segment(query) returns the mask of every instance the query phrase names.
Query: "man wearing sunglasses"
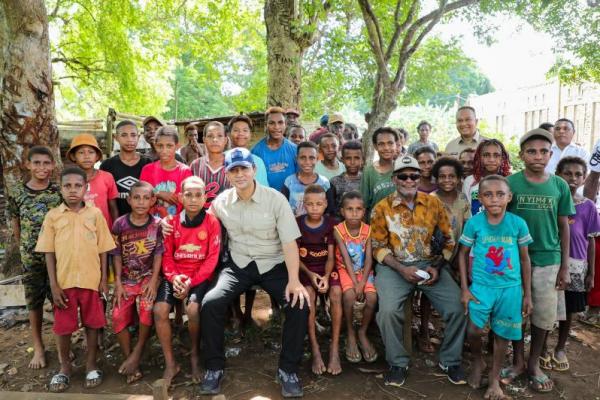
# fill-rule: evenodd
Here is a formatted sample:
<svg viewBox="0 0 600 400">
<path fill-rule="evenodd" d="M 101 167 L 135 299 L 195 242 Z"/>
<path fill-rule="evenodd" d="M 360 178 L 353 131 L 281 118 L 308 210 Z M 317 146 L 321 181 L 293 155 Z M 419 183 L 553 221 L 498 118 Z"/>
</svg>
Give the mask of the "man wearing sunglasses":
<svg viewBox="0 0 600 400">
<path fill-rule="evenodd" d="M 404 303 L 417 286 L 429 299 L 434 308 L 440 313 L 445 323 L 444 337 L 439 354 L 439 365 L 453 384 L 466 384 L 465 374 L 461 365 L 463 343 L 466 321 L 460 299 L 460 290 L 447 270 L 440 268 L 443 259 L 433 256 L 431 244 L 434 233 L 444 237 L 444 258 L 449 259 L 455 244 L 451 237 L 451 226 L 441 201 L 436 197 L 417 191 L 421 170 L 417 161 L 411 156 L 400 156 L 394 163 L 392 178 L 396 191 L 376 204 L 371 215 L 371 234 L 374 257 L 377 261 L 375 283 L 379 299 L 379 310 L 376 317 L 386 349 L 386 359 L 391 368 L 384 376 L 385 385 L 400 386 L 404 384 L 408 371 L 409 356 L 403 344 Z"/>
</svg>

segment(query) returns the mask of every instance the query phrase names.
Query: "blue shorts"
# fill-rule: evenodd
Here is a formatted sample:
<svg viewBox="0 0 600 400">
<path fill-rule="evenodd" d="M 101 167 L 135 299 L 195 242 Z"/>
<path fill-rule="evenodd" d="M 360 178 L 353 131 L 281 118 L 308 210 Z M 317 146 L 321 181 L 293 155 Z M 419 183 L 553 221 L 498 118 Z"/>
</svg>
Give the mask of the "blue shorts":
<svg viewBox="0 0 600 400">
<path fill-rule="evenodd" d="M 522 289 L 521 285 L 517 285 L 503 288 L 496 288 L 474 283 L 470 287 L 471 294 L 480 302 L 478 304 L 472 301 L 469 304 L 469 317 L 472 323 L 482 330 L 491 320 L 490 326 L 492 331 L 500 337 L 509 340 L 520 340 L 522 336 Z"/>
</svg>

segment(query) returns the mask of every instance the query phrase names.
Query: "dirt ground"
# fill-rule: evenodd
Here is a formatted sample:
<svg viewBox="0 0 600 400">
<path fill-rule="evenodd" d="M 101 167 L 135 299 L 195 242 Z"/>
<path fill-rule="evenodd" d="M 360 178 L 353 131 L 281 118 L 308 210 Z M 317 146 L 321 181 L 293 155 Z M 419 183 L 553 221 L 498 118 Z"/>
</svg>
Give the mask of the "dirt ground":
<svg viewBox="0 0 600 400">
<path fill-rule="evenodd" d="M 466 386 L 454 386 L 443 376 L 439 376 L 436 357 L 414 351 L 408 379 L 403 388 L 384 387 L 381 374 L 386 368 L 381 341 L 374 325 L 371 333 L 381 357 L 373 364 L 350 364 L 343 359 L 343 373 L 335 377 L 330 375 L 316 376 L 310 372 L 310 355 L 307 347 L 300 374 L 304 384 L 305 399 L 379 399 L 383 400 L 402 399 L 481 399 L 485 391 L 472 389 Z M 253 312 L 257 327 L 248 330 L 244 337 L 229 336 L 227 342 L 228 353 L 235 353 L 238 348 L 239 354 L 228 357 L 226 372 L 222 393 L 229 399 L 277 399 L 281 397 L 274 377 L 278 360 L 280 329 L 277 323 L 269 323 L 269 300 L 265 294 L 259 292 Z M 551 372 L 556 383 L 554 391 L 543 396 L 528 390 L 524 379 L 505 389 L 515 398 L 556 399 L 600 399 L 600 329 L 576 323 L 568 344 L 568 353 L 571 364 L 570 372 Z M 30 340 L 29 325 L 24 323 L 7 330 L 0 330 L 0 364 L 8 364 L 0 377 L 0 391 L 24 391 L 45 392 L 51 375 L 59 369 L 50 323 L 46 322 L 43 329 L 48 351 L 49 366 L 41 371 L 28 370 Z M 109 393 L 152 394 L 151 383 L 162 376 L 163 358 L 158 340 L 153 336 L 142 361 L 143 380 L 127 386 L 125 379 L 116 372 L 122 358 L 114 336 L 107 329 L 106 349 L 101 356 L 100 367 L 105 371 L 105 382 L 99 387 L 90 391 L 83 388 L 83 353 L 80 340 L 75 341 L 74 350 L 76 356 L 74 373 L 68 393 Z M 174 399 L 191 399 L 202 398 L 190 380 L 187 343 L 189 339 L 183 333 L 174 343 L 176 355 L 182 366 L 182 371 L 175 379 L 170 393 Z M 324 335 L 321 340 L 323 350 L 327 349 L 328 338 Z M 470 353 L 465 353 L 465 368 L 469 367 Z M 551 343 L 555 342 L 556 336 L 552 334 Z M 433 333 L 439 340 L 439 330 Z"/>
</svg>

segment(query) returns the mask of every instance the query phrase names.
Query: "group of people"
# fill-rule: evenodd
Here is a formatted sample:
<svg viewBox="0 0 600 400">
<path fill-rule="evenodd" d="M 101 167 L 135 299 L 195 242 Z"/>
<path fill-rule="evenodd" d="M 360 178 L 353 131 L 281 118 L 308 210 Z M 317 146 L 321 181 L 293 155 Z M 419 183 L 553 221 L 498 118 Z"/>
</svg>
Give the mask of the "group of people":
<svg viewBox="0 0 600 400">
<path fill-rule="evenodd" d="M 225 370 L 224 332 L 229 313 L 239 314 L 239 295 L 246 293 L 246 321 L 252 309 L 252 286 L 259 285 L 270 295 L 272 306 L 285 314 L 277 377 L 284 397 L 299 397 L 304 393 L 298 374 L 306 333 L 310 343 L 313 374 L 341 374 L 340 339 L 342 326 L 346 326 L 345 358 L 352 363 L 377 361 L 379 355 L 367 332 L 373 318 L 379 327 L 389 369 L 384 375 L 385 385 L 402 386 L 408 374 L 409 352 L 403 345 L 404 306 L 412 306 L 412 293 L 417 291 L 421 320 L 420 350 L 436 351 L 428 336 L 432 305 L 445 323 L 438 365 L 452 383 L 481 387 L 485 368 L 481 337 L 489 326 L 489 345 L 494 349 L 485 398 L 504 399 L 502 387 L 526 373 L 533 391 L 552 391 L 553 381 L 542 369 L 567 370 L 569 366 L 565 345 L 573 315 L 586 309 L 588 292 L 594 287 L 595 237 L 600 231 L 600 220 L 594 203 L 579 194 L 589 169 L 600 174 L 596 162 L 570 155 L 574 126 L 567 118 L 523 134 L 519 142 L 524 170 L 511 174 L 510 157 L 500 141 L 479 135 L 475 110 L 467 105 L 457 110 L 456 122 L 460 137 L 450 142 L 443 153 L 429 138 L 432 126 L 424 120 L 417 127 L 420 139 L 406 147 L 407 132 L 389 127 L 377 128 L 371 138 L 378 157 L 374 163 L 366 163 L 356 129 L 347 129 L 342 114 L 332 113 L 309 137 L 299 123 L 300 112 L 271 106 L 265 113 L 266 135 L 251 148 L 253 121 L 245 115 L 234 116 L 227 125 L 211 120 L 200 133 L 194 124 L 184 127 L 188 143 L 180 149 L 178 129 L 152 116 L 144 119 L 144 138 L 152 147 L 146 155 L 136 151 L 140 134 L 135 122 L 125 120 L 115 127 L 120 153 L 97 164 L 104 156 L 93 135 L 76 135 L 65 157 L 74 164 L 62 169 L 58 184 L 51 181 L 56 162 L 47 146 L 33 146 L 27 155 L 30 178 L 10 191 L 9 210 L 20 247 L 34 349 L 30 368 L 46 367 L 45 348 L 41 336 L 42 307 L 46 298 L 52 301 L 60 371 L 51 378 L 49 390 L 56 393 L 69 389 L 71 373 L 71 335 L 83 325 L 87 342 L 85 387 L 92 388 L 102 384 L 103 374 L 95 362 L 109 304 L 111 322 L 125 359 L 117 370 L 131 383 L 142 378 L 140 360 L 154 325 L 165 358 L 164 378 L 169 384 L 181 369 L 172 349 L 173 325 L 181 326 L 184 313 L 191 340 L 191 375 L 203 394 L 219 394 Z M 318 341 L 317 308 L 327 306 L 332 324 L 327 363 Z M 465 339 L 475 360 L 468 377 L 461 365 Z M 532 326 L 529 359 L 525 359 L 523 329 L 528 317 Z M 559 339 L 553 351 L 546 348 L 547 335 L 559 320 Z M 513 341 L 513 365 L 503 369 L 502 365 L 509 341 Z M 354 322 L 356 306 L 362 309 L 360 321 Z M 131 329 L 137 325 L 137 342 L 133 343 Z M 110 303 L 109 283 L 115 285 Z M 547 169 L 558 153 L 555 167 Z"/>
</svg>

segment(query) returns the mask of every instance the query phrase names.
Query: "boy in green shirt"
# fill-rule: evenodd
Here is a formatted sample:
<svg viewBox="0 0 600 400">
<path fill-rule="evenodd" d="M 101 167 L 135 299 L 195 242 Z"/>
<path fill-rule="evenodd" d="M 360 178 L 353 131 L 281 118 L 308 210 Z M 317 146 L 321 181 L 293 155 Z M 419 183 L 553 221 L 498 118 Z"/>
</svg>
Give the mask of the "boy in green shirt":
<svg viewBox="0 0 600 400">
<path fill-rule="evenodd" d="M 525 219 L 534 242 L 529 247 L 532 270 L 532 293 L 533 311 L 531 315 L 531 343 L 527 371 L 532 389 L 539 392 L 550 392 L 553 387 L 553 381 L 541 371 L 538 361 L 547 335 L 557 318 L 558 297 L 569 282 L 568 264 L 569 250 L 569 235 L 568 216 L 576 213 L 567 183 L 560 177 L 544 172 L 551 156 L 552 134 L 542 129 L 535 129 L 526 133 L 520 140 L 520 157 L 525 165 L 525 169 L 507 178 L 514 196 L 507 210 Z M 514 357 L 513 366 L 502 371 L 503 383 L 509 383 L 525 371 L 524 354 L 524 341 L 514 342 Z"/>
<path fill-rule="evenodd" d="M 395 191 L 395 187 L 391 178 L 393 170 L 393 164 L 396 157 L 399 139 L 399 135 L 398 131 L 390 127 L 381 127 L 374 132 L 372 138 L 373 144 L 379 156 L 379 160 L 366 166 L 363 171 L 360 184 L 360 191 L 364 200 L 364 204 L 367 210 L 366 215 L 370 220 L 370 213 L 374 206 L 380 201 Z"/>
</svg>

